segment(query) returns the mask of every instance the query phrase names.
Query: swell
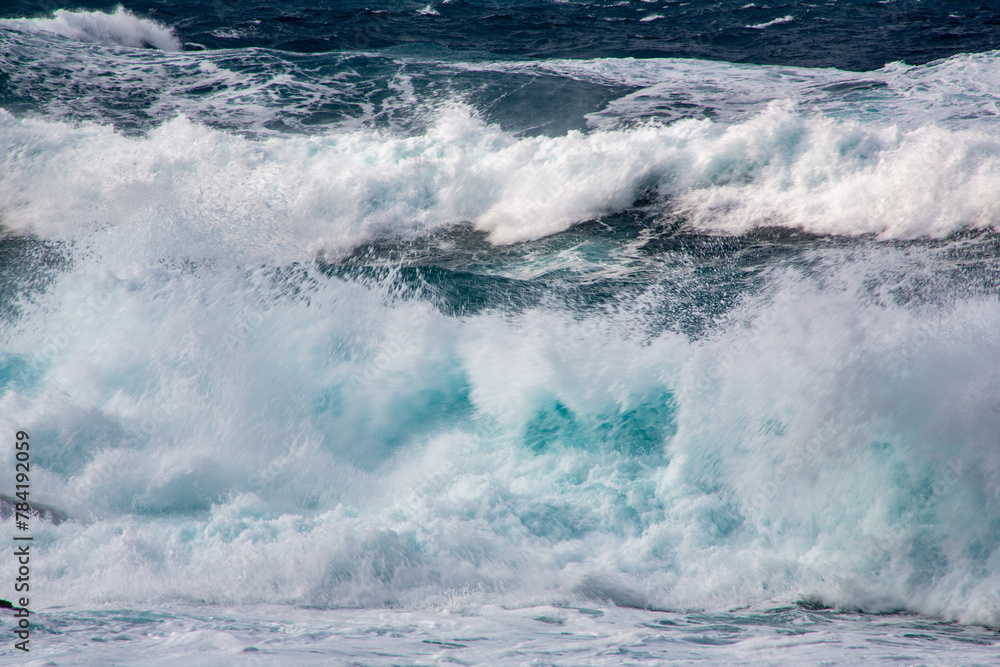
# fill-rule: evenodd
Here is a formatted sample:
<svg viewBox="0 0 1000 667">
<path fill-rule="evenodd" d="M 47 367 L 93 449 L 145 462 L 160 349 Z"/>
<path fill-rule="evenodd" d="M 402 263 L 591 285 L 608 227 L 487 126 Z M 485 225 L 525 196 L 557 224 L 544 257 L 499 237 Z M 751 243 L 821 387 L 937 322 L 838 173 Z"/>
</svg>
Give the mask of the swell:
<svg viewBox="0 0 1000 667">
<path fill-rule="evenodd" d="M 328 5 L 294 0 L 273 6 L 216 0 L 205 2 L 147 0 L 130 6 L 176 21 L 178 34 L 188 48 L 235 49 L 254 47 L 305 53 L 383 49 L 427 49 L 427 45 L 458 52 L 485 52 L 515 58 L 646 58 L 681 57 L 736 62 L 873 70 L 891 62 L 924 63 L 962 53 L 986 51 L 998 47 L 997 27 L 991 6 L 977 2 L 953 0 L 945 5 L 906 0 L 881 3 L 861 3 L 847 0 L 811 5 L 785 0 L 763 4 L 731 0 L 671 4 L 655 7 L 641 0 L 594 3 L 570 3 L 533 0 L 502 0 L 482 3 L 430 2 L 345 1 Z M 115 18 L 114 2 L 92 0 L 86 4 L 107 6 L 106 13 L 60 10 L 57 15 L 111 23 Z M 38 10 L 38 2 L 11 0 L 4 9 L 13 16 L 25 16 Z"/>
</svg>

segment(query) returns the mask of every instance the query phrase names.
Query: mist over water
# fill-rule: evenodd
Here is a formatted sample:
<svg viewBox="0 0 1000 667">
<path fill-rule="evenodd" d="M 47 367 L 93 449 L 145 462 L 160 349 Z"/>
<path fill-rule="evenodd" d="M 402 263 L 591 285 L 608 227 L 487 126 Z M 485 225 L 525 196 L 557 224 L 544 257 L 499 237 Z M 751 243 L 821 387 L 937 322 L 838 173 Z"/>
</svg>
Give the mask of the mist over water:
<svg viewBox="0 0 1000 667">
<path fill-rule="evenodd" d="M 830 660 L 854 640 L 889 660 L 936 650 L 942 662 L 984 660 L 1000 626 L 1000 229 L 1000 162 L 994 85 L 1000 56 L 969 45 L 935 61 L 818 68 L 764 54 L 753 64 L 615 54 L 477 52 L 391 47 L 273 49 L 275 24 L 261 13 L 260 37 L 205 39 L 205 18 L 174 22 L 157 13 L 94 6 L 0 20 L 0 427 L 32 434 L 32 501 L 64 510 L 70 521 L 33 523 L 35 606 L 60 655 L 86 665 L 85 628 L 112 628 L 139 641 L 146 626 L 187 638 L 218 661 L 302 657 L 332 618 L 342 630 L 323 656 L 377 656 L 389 636 L 411 638 L 399 655 L 427 661 L 430 649 L 497 665 L 568 654 L 569 632 L 588 665 L 630 652 L 631 659 L 751 660 Z M 746 20 L 754 32 L 800 28 L 809 14 L 777 7 Z M 637 26 L 692 19 L 671 4 L 625 3 Z M 153 641 L 142 653 L 165 664 L 185 652 Z M 279 647 L 268 618 L 302 630 Z M 204 618 L 206 608 L 233 616 L 223 630 Z M 457 11 L 433 2 L 421 18 Z M 1 560 L 0 574 L 12 581 L 15 563 Z M 525 655 L 502 652 L 521 641 Z"/>
</svg>

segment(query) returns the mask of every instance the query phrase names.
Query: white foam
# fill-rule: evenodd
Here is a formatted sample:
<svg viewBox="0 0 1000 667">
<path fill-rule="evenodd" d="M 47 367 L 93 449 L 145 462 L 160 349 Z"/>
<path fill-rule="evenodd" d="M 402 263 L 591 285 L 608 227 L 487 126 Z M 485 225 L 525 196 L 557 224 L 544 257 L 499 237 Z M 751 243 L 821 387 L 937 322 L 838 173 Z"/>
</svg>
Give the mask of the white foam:
<svg viewBox="0 0 1000 667">
<path fill-rule="evenodd" d="M 893 63 L 873 72 L 849 72 L 831 69 L 752 65 L 682 59 L 609 59 L 482 63 L 467 63 L 462 66 L 476 70 L 554 74 L 602 84 L 633 86 L 641 89 L 611 102 L 606 108 L 587 115 L 593 127 L 610 128 L 633 119 L 657 119 L 667 122 L 684 117 L 685 108 L 701 110 L 714 119 L 725 122 L 745 119 L 776 100 L 790 102 L 837 119 L 854 119 L 913 128 L 933 123 L 952 128 L 995 130 L 1000 107 L 1000 66 L 1000 53 L 994 51 L 976 54 L 959 54 L 943 60 L 917 66 Z"/>
<path fill-rule="evenodd" d="M 791 15 L 786 15 L 786 16 L 777 18 L 770 21 L 758 24 L 745 26 L 746 28 L 759 30 L 774 26 L 791 22 L 795 20 L 795 17 Z"/>
<path fill-rule="evenodd" d="M 847 235 L 874 234 L 884 238 L 938 237 L 966 228 L 991 228 L 1000 216 L 1000 140 L 994 134 L 929 126 L 912 130 L 811 116 L 779 103 L 744 122 L 725 126 L 706 120 L 550 137 L 519 138 L 478 121 L 465 106 L 447 106 L 425 135 L 406 137 L 364 130 L 313 137 L 277 137 L 255 142 L 177 119 L 140 138 L 126 137 L 100 126 L 74 127 L 0 114 L 8 171 L 0 187 L 0 212 L 5 226 L 57 238 L 74 238 L 100 225 L 148 239 L 149 234 L 211 239 L 243 255 L 296 256 L 322 251 L 338 252 L 379 236 L 407 235 L 469 220 L 500 244 L 535 239 L 567 229 L 575 223 L 628 207 L 643 188 L 654 188 L 664 200 L 665 212 L 680 213 L 697 228 L 737 233 L 760 226 L 784 226 L 819 233 Z"/>
<path fill-rule="evenodd" d="M 151 46 L 164 51 L 181 51 L 181 45 L 170 28 L 154 20 L 138 17 L 120 5 L 113 13 L 94 11 L 73 11 L 61 9 L 55 11 L 52 18 L 38 19 L 0 19 L 0 27 L 23 31 L 52 33 L 75 41 L 134 47 L 146 47 Z"/>
<path fill-rule="evenodd" d="M 28 430 L 38 444 L 32 498 L 64 506 L 81 521 L 36 526 L 38 606 L 195 600 L 226 604 L 440 607 L 458 593 L 501 604 L 574 600 L 676 609 L 726 609 L 814 594 L 829 603 L 872 611 L 899 609 L 997 627 L 996 499 L 1000 484 L 995 435 L 1000 426 L 1000 306 L 995 297 L 965 297 L 939 308 L 875 302 L 870 282 L 920 259 L 915 249 L 817 255 L 819 281 L 794 271 L 769 276 L 771 290 L 751 295 L 700 341 L 670 331 L 644 335 L 651 306 L 664 303 L 655 288 L 624 309 L 585 318 L 553 308 L 452 318 L 417 303 L 305 270 L 248 270 L 231 260 L 143 265 L 109 241 L 74 254 L 74 264 L 4 330 L 4 352 L 31 364 L 38 379 L 0 395 L 0 428 Z M 612 436 L 614 427 L 674 412 L 646 451 L 624 451 Z M 199 239 L 176 238 L 173 257 L 185 257 Z M 545 447 L 531 447 L 532 428 L 551 438 Z M 663 280 L 689 280 L 683 267 Z M 0 575 L 9 576 L 16 564 L 3 561 Z"/>
</svg>

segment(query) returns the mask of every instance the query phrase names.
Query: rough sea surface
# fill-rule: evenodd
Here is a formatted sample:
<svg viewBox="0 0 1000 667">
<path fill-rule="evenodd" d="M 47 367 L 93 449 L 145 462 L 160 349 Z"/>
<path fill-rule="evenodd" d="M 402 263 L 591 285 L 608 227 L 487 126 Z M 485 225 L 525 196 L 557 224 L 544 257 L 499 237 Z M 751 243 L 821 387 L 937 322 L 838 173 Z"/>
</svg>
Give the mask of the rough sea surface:
<svg viewBox="0 0 1000 667">
<path fill-rule="evenodd" d="M 31 654 L 16 650 L 13 613 L 0 609 L 0 665 L 289 665 L 994 664 L 1000 654 L 1000 50 L 1000 5 L 960 0 L 644 1 L 139 0 L 123 3 L 8 0 L 0 4 L 0 440 L 0 495 L 15 496 L 15 432 L 31 434 L 31 521 Z M 0 529 L 0 598 L 14 599 L 16 524 L 6 511 Z"/>
</svg>

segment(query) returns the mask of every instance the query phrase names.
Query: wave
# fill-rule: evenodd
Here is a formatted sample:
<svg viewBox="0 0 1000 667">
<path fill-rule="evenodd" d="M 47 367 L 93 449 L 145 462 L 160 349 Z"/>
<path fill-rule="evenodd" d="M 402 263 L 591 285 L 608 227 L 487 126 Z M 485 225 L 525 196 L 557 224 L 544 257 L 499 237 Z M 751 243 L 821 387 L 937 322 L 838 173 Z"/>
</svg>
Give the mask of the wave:
<svg viewBox="0 0 1000 667">
<path fill-rule="evenodd" d="M 151 218 L 170 219 L 173 232 L 215 238 L 222 246 L 241 252 L 288 253 L 342 252 L 374 238 L 411 235 L 468 221 L 500 245 L 530 240 L 561 232 L 580 222 L 627 209 L 640 197 L 657 197 L 661 217 L 679 217 L 692 228 L 738 234 L 758 227 L 781 226 L 813 233 L 852 236 L 871 234 L 884 238 L 942 237 L 964 229 L 995 229 L 1000 215 L 1000 142 L 996 135 L 929 126 L 912 130 L 836 121 L 776 103 L 744 122 L 727 125 L 705 120 L 549 137 L 518 137 L 479 120 L 467 106 L 446 104 L 426 132 L 413 137 L 363 129 L 314 137 L 281 136 L 255 142 L 178 118 L 141 137 L 127 137 L 101 126 L 76 127 L 0 114 L 7 177 L 0 186 L 0 214 L 6 227 L 66 239 L 99 225 L 148 230 Z"/>
<path fill-rule="evenodd" d="M 152 47 L 165 51 L 179 51 L 183 48 L 171 29 L 156 21 L 136 16 L 130 11 L 120 6 L 113 12 L 56 10 L 51 18 L 20 19 L 0 19 L 0 27 L 22 31 L 52 33 L 75 41 L 120 46 L 145 48 Z"/>
<path fill-rule="evenodd" d="M 994 437 L 1000 427 L 1000 307 L 995 296 L 970 294 L 915 305 L 908 289 L 941 295 L 956 287 L 934 270 L 935 254 L 912 247 L 862 246 L 814 254 L 807 266 L 771 270 L 763 289 L 749 294 L 699 339 L 656 326 L 655 310 L 672 306 L 655 285 L 623 306 L 585 315 L 556 306 L 449 318 L 421 299 L 399 299 L 386 284 L 340 280 L 315 266 L 247 267 L 239 261 L 186 262 L 197 239 L 177 237 L 170 262 L 127 251 L 110 236 L 105 245 L 73 251 L 73 262 L 4 326 L 0 376 L 0 427 L 31 432 L 35 473 L 32 498 L 67 509 L 74 521 L 32 525 L 51 602 L 189 600 L 334 606 L 444 606 L 457 597 L 515 604 L 576 599 L 647 608 L 718 609 L 805 598 L 848 609 L 907 611 L 999 626 L 996 598 L 1000 473 Z M 689 260 L 662 264 L 662 282 L 681 285 L 704 271 Z"/>
<path fill-rule="evenodd" d="M 754 65 L 683 59 L 610 59 L 477 63 L 458 64 L 470 70 L 557 76 L 611 86 L 626 86 L 638 89 L 615 98 L 607 106 L 586 115 L 592 127 L 611 128 L 635 120 L 675 121 L 696 114 L 722 122 L 745 120 L 748 116 L 759 113 L 769 104 L 780 100 L 841 120 L 860 120 L 871 124 L 896 125 L 909 129 L 936 124 L 952 129 L 995 131 L 1000 99 L 996 92 L 1000 82 L 1000 52 L 961 54 L 919 66 L 891 63 L 875 71 L 851 72 L 834 69 Z"/>
</svg>

